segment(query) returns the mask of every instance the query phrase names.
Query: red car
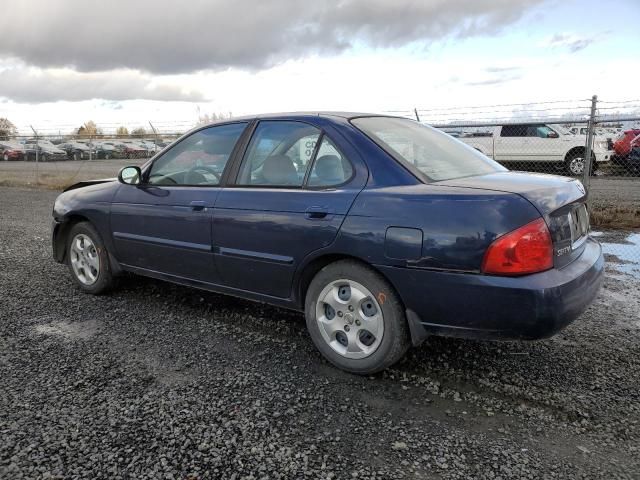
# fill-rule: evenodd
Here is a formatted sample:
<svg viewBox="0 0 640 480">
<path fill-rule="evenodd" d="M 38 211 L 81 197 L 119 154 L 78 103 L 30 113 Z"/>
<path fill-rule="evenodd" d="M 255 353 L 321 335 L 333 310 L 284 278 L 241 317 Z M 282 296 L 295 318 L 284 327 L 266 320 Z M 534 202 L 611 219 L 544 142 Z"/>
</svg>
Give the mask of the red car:
<svg viewBox="0 0 640 480">
<path fill-rule="evenodd" d="M 14 160 L 24 160 L 25 153 L 24 148 L 20 145 L 10 142 L 0 142 L 0 158 L 5 161 Z"/>
<path fill-rule="evenodd" d="M 634 139 L 640 134 L 640 129 L 632 129 L 624 132 L 614 143 L 613 147 L 616 155 L 620 158 L 624 158 L 628 156 L 632 148 L 631 144 Z"/>
</svg>

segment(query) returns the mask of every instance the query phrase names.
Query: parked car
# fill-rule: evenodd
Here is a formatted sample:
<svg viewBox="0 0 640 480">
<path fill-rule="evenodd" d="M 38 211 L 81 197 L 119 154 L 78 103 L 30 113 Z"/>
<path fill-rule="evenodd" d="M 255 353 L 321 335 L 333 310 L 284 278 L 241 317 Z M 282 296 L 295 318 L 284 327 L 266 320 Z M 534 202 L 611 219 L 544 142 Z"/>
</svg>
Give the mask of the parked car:
<svg viewBox="0 0 640 480">
<path fill-rule="evenodd" d="M 117 157 L 115 147 L 112 143 L 108 142 L 95 142 L 92 146 L 95 152 L 96 158 L 101 159 L 109 159 Z"/>
<path fill-rule="evenodd" d="M 384 369 L 400 359 L 411 345 L 418 345 L 429 335 L 503 339 L 534 339 L 550 336 L 575 319 L 594 298 L 602 283 L 604 262 L 600 244 L 590 236 L 585 191 L 579 180 L 557 176 L 509 172 L 506 168 L 442 132 L 404 118 L 349 114 L 297 113 L 230 120 L 194 129 L 142 167 L 133 166 L 122 169 L 117 179 L 78 183 L 57 197 L 53 210 L 53 257 L 59 262 L 66 262 L 76 285 L 92 295 L 107 292 L 120 272 L 130 272 L 208 290 L 304 311 L 309 335 L 321 353 L 335 365 L 353 373 L 368 374 Z"/>
<path fill-rule="evenodd" d="M 147 157 L 147 152 L 145 148 L 141 147 L 138 143 L 131 141 L 123 141 L 116 145 L 116 147 L 120 154 L 121 158 L 143 158 Z"/>
<path fill-rule="evenodd" d="M 47 140 L 38 139 L 40 140 L 26 140 L 24 144 L 25 154 L 25 159 L 28 160 L 33 161 L 37 160 L 42 162 L 67 160 L 67 155 L 65 151 Z"/>
<path fill-rule="evenodd" d="M 622 132 L 613 144 L 613 148 L 617 157 L 613 159 L 617 164 L 619 160 L 622 160 L 628 156 L 631 152 L 631 143 L 640 133 L 640 129 L 632 129 Z"/>
<path fill-rule="evenodd" d="M 0 143 L 0 154 L 1 158 L 5 161 L 17 161 L 24 160 L 25 154 L 24 147 L 17 142 L 2 140 Z"/>
<path fill-rule="evenodd" d="M 68 158 L 75 160 L 89 159 L 90 155 L 90 147 L 83 143 L 77 142 L 66 142 L 57 146 L 64 150 L 67 154 Z"/>
<path fill-rule="evenodd" d="M 580 176 L 584 173 L 585 161 L 585 145 L 584 138 L 574 135 L 559 128 L 543 124 L 515 124 L 494 127 L 491 137 L 483 136 L 462 136 L 460 140 L 491 158 L 506 165 L 526 162 L 549 163 L 573 176 Z M 597 168 L 598 163 L 611 160 L 606 141 L 596 140 L 593 145 L 592 158 L 593 171 Z"/>
</svg>

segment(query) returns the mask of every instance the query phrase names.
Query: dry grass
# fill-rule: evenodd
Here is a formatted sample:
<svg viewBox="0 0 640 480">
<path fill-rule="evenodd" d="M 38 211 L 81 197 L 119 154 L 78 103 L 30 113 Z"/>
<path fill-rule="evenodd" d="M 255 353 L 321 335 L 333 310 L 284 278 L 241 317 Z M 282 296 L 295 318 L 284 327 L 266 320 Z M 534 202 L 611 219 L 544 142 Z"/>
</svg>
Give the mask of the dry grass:
<svg viewBox="0 0 640 480">
<path fill-rule="evenodd" d="M 41 179 L 37 182 L 28 182 L 16 180 L 0 180 L 0 187 L 13 187 L 32 188 L 52 190 L 56 191 L 60 191 L 77 182 L 74 180 L 63 180 L 58 178 L 46 179 Z"/>
<path fill-rule="evenodd" d="M 634 229 L 640 229 L 640 207 L 636 207 L 627 205 L 617 206 L 610 205 L 606 206 L 593 205 L 590 210 L 591 216 L 591 227 L 598 229 L 604 229 L 608 230 L 615 229 L 621 229 L 625 230 Z"/>
</svg>

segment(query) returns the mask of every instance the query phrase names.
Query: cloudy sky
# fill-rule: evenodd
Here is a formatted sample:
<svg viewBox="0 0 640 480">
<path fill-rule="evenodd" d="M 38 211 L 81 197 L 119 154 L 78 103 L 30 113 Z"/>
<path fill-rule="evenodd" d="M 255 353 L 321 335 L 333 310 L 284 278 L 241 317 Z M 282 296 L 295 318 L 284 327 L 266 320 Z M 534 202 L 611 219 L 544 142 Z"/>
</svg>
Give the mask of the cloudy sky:
<svg viewBox="0 0 640 480">
<path fill-rule="evenodd" d="M 95 2 L 84 0 L 19 0 L 4 6 L 2 38 L 0 42 L 0 117 L 8 117 L 23 130 L 31 124 L 44 131 L 66 131 L 92 118 L 106 130 L 122 123 L 129 126 L 146 125 L 150 119 L 161 128 L 180 130 L 192 125 L 200 114 L 219 112 L 245 114 L 272 111 L 323 109 L 382 111 L 582 99 L 595 95 L 613 101 L 637 98 L 639 0 L 465 0 L 192 0 L 188 1 L 148 0 Z"/>
</svg>

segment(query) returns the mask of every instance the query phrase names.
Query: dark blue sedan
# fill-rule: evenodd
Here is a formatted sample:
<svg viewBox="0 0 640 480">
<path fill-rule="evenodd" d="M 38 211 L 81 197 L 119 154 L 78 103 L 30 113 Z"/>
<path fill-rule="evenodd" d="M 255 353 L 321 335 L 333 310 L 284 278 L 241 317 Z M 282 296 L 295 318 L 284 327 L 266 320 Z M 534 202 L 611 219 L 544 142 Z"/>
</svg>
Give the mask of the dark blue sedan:
<svg viewBox="0 0 640 480">
<path fill-rule="evenodd" d="M 431 334 L 490 339 L 536 339 L 552 335 L 577 317 L 595 297 L 603 278 L 603 258 L 600 246 L 590 235 L 585 191 L 580 181 L 563 177 L 512 172 L 442 132 L 407 119 L 372 115 L 331 113 L 269 115 L 225 121 L 192 130 L 141 167 L 124 167 L 118 179 L 78 183 L 61 194 L 54 203 L 53 250 L 55 260 L 67 263 L 77 286 L 90 294 L 107 292 L 120 272 L 128 272 L 304 311 L 310 336 L 321 353 L 333 364 L 352 373 L 368 374 L 386 368 L 401 358 L 412 344 L 418 345 Z"/>
</svg>

